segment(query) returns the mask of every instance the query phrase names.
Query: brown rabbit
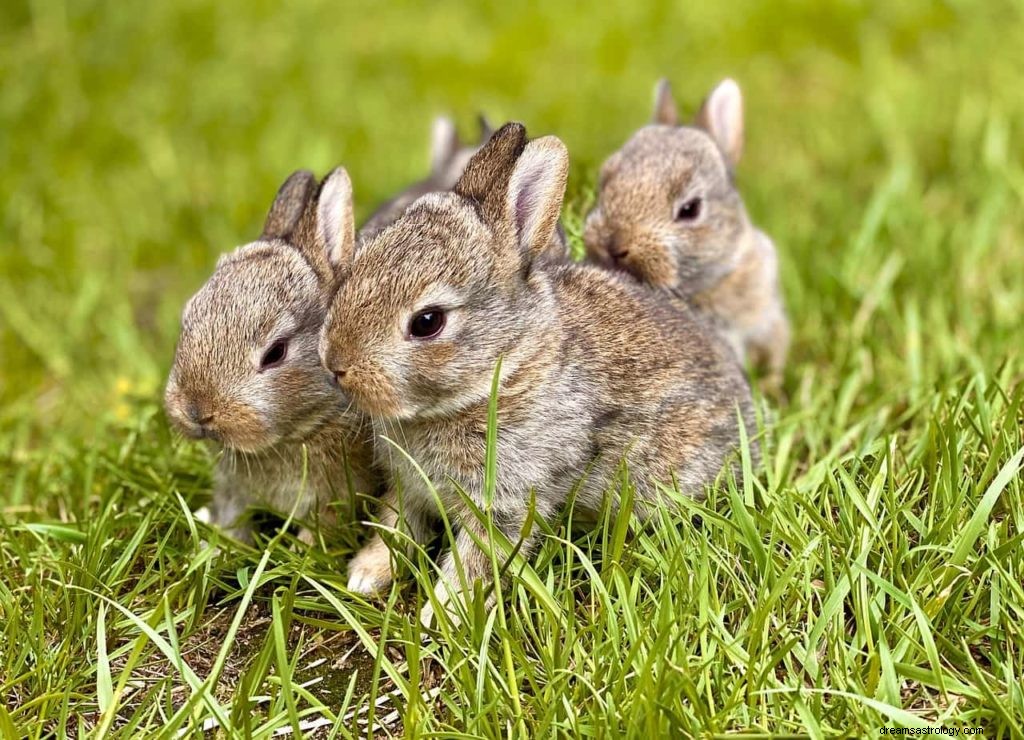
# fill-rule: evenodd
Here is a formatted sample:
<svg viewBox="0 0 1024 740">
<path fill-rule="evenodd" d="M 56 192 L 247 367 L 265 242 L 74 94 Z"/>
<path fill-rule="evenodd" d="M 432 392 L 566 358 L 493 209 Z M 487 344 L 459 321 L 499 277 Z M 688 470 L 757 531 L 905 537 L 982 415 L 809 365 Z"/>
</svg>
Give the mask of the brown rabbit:
<svg viewBox="0 0 1024 740">
<path fill-rule="evenodd" d="M 213 276 L 188 302 L 183 313 L 181 333 L 165 396 L 168 418 L 188 437 L 215 440 L 224 450 L 215 470 L 215 487 L 209 513 L 211 521 L 245 542 L 251 531 L 242 514 L 254 504 L 303 517 L 315 515 L 329 523 L 335 517 L 332 503 L 348 501 L 352 493 L 372 493 L 378 484 L 372 469 L 372 441 L 369 420 L 349 407 L 319 362 L 317 341 L 329 298 L 337 283 L 336 267 L 354 248 L 350 182 L 344 170 L 337 170 L 323 182 L 319 208 L 314 208 L 317 183 L 310 172 L 296 172 L 283 184 L 271 208 L 260 238 L 220 258 Z"/>
<path fill-rule="evenodd" d="M 457 489 L 493 516 L 496 528 L 513 543 L 520 538 L 534 491 L 537 514 L 547 517 L 560 510 L 577 481 L 576 502 L 587 509 L 598 509 L 623 459 L 629 467 L 641 514 L 660 498 L 656 482 L 673 483 L 686 495 L 700 495 L 737 449 L 739 413 L 753 432 L 751 392 L 729 349 L 685 309 L 677 310 L 650 290 L 606 270 L 549 259 L 566 183 L 568 156 L 563 142 L 551 136 L 528 142 L 522 124 L 502 127 L 473 158 L 452 192 L 432 194 L 417 200 L 393 226 L 361 246 L 325 320 L 320 344 L 322 360 L 355 406 L 370 416 L 376 432 L 398 442 L 437 488 L 443 506 L 459 527 L 454 546 L 470 581 L 488 578 L 491 563 L 475 542 L 488 535 Z M 402 524 L 413 538 L 423 541 L 439 516 L 433 494 L 413 462 L 390 446 L 379 446 L 378 458 L 392 476 L 379 519 L 388 528 Z M 368 594 L 392 581 L 392 565 L 386 543 L 376 534 L 350 564 L 349 589 Z M 497 475 L 493 501 L 485 501 L 484 476 L 488 403 L 493 373 L 500 357 L 501 375 L 498 403 Z M 455 558 L 449 551 L 442 558 L 438 593 L 443 604 L 457 584 Z M 535 536 L 530 532 L 522 546 L 527 553 Z M 434 610 L 428 605 L 421 616 L 428 623 Z"/>
<path fill-rule="evenodd" d="M 682 297 L 720 329 L 743 363 L 749 359 L 767 371 L 771 384 L 780 380 L 789 343 L 789 330 L 779 285 L 776 249 L 771 239 L 752 225 L 732 177 L 739 160 L 743 141 L 743 114 L 740 88 L 729 78 L 715 87 L 703 104 L 693 126 L 678 125 L 677 111 L 668 81 L 662 80 L 657 86 L 653 123 L 637 131 L 601 168 L 597 205 L 585 221 L 584 240 L 589 257 L 598 264 L 630 273 L 643 282 Z"/>
<path fill-rule="evenodd" d="M 461 175 L 470 158 L 492 135 L 493 129 L 485 116 L 479 115 L 478 120 L 480 130 L 478 143 L 474 145 L 463 144 L 460 140 L 454 121 L 444 116 L 435 117 L 432 129 L 430 154 L 431 168 L 428 177 L 409 186 L 377 209 L 360 228 L 359 235 L 361 239 L 369 238 L 396 220 L 413 201 L 427 193 L 450 190 Z"/>
</svg>

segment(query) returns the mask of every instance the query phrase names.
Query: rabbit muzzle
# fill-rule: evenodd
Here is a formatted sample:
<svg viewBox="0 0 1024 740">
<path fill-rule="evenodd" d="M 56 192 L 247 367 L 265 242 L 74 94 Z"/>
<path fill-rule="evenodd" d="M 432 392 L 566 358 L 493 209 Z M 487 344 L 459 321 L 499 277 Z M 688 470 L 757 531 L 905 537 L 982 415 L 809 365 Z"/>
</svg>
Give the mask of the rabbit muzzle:
<svg viewBox="0 0 1024 740">
<path fill-rule="evenodd" d="M 402 405 L 393 383 L 381 369 L 365 364 L 346 365 L 335 353 L 329 353 L 325 362 L 331 377 L 332 384 L 361 411 L 372 416 L 391 418 L 402 416 Z"/>
</svg>

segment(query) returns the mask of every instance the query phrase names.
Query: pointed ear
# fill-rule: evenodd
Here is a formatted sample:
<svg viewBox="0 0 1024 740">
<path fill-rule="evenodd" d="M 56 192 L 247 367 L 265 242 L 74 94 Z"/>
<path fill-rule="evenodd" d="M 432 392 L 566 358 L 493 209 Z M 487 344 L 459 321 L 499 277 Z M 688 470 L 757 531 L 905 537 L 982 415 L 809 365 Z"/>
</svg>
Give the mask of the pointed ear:
<svg viewBox="0 0 1024 740">
<path fill-rule="evenodd" d="M 479 138 L 478 143 L 481 145 L 488 141 L 495 132 L 494 128 L 485 114 L 481 112 L 477 116 L 479 131 Z"/>
<path fill-rule="evenodd" d="M 473 155 L 453 189 L 456 194 L 474 201 L 481 206 L 485 218 L 492 220 L 500 220 L 504 214 L 504 195 L 515 164 L 526 145 L 526 131 L 521 123 L 511 122 L 504 125 Z"/>
<path fill-rule="evenodd" d="M 345 169 L 339 166 L 327 176 L 321 188 L 316 209 L 316 233 L 317 241 L 324 249 L 329 263 L 333 268 L 349 264 L 355 256 L 355 236 L 352 188 L 351 181 Z"/>
<path fill-rule="evenodd" d="M 307 204 L 312 197 L 316 186 L 316 179 L 310 171 L 300 170 L 290 175 L 279 189 L 274 201 L 268 213 L 260 236 L 260 240 L 288 239 L 296 229 Z"/>
<path fill-rule="evenodd" d="M 434 119 L 432 127 L 430 155 L 431 161 L 431 172 L 435 174 L 442 172 L 457 153 L 460 146 L 459 138 L 455 124 L 451 119 L 445 116 L 439 116 Z"/>
<path fill-rule="evenodd" d="M 733 79 L 725 79 L 715 87 L 704 102 L 696 117 L 696 125 L 709 133 L 718 145 L 731 169 L 737 165 L 742 153 L 744 133 L 742 93 L 738 84 Z"/>
<path fill-rule="evenodd" d="M 541 255 L 553 241 L 558 224 L 566 185 L 569 163 L 567 150 L 563 142 L 554 136 L 546 136 L 528 143 L 515 164 L 506 192 L 506 215 L 512 225 L 521 250 L 531 260 Z"/>
<path fill-rule="evenodd" d="M 673 126 L 678 125 L 678 112 L 669 81 L 664 77 L 656 83 L 654 94 L 654 106 L 652 116 L 652 123 Z"/>
</svg>

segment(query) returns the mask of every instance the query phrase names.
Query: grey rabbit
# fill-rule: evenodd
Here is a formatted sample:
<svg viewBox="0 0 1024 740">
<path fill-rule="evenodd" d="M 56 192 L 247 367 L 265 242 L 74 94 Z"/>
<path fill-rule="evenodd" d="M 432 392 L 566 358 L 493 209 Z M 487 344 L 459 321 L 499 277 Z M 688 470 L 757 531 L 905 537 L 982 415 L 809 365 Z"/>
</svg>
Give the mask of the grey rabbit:
<svg viewBox="0 0 1024 740">
<path fill-rule="evenodd" d="M 187 437 L 212 440 L 224 451 L 215 469 L 215 485 L 208 519 L 242 541 L 249 541 L 252 529 L 243 515 L 250 506 L 259 505 L 303 518 L 314 516 L 327 525 L 335 520 L 336 506 L 350 502 L 355 493 L 373 494 L 379 485 L 373 466 L 371 427 L 365 415 L 351 409 L 319 362 L 317 343 L 329 296 L 337 286 L 339 265 L 355 245 L 351 208 L 351 184 L 343 169 L 325 179 L 317 202 L 317 182 L 309 171 L 294 172 L 280 188 L 259 238 L 221 257 L 212 276 L 188 302 L 182 316 L 181 332 L 165 394 L 166 415 Z M 300 533 L 305 542 L 313 539 L 308 528 Z"/>
<path fill-rule="evenodd" d="M 369 238 L 393 222 L 419 197 L 428 193 L 449 190 L 458 180 L 470 158 L 492 135 L 493 130 L 486 117 L 481 114 L 478 118 L 479 138 L 476 144 L 470 145 L 461 143 L 454 121 L 446 116 L 435 117 L 432 128 L 430 153 L 431 167 L 427 177 L 411 185 L 377 208 L 359 229 L 360 238 Z"/>
<path fill-rule="evenodd" d="M 683 298 L 718 328 L 744 363 L 749 359 L 766 371 L 769 385 L 777 385 L 784 367 L 790 332 L 779 283 L 777 251 L 771 239 L 752 224 L 733 178 L 743 145 L 743 104 L 739 86 L 729 78 L 717 85 L 704 102 L 692 125 L 680 125 L 669 82 L 661 80 L 656 87 L 654 121 L 636 132 L 623 147 L 610 156 L 602 165 L 596 206 L 585 221 L 584 240 L 589 257 L 595 263 L 632 274 L 639 280 Z"/>
<path fill-rule="evenodd" d="M 697 318 L 634 281 L 601 268 L 558 260 L 555 236 L 567 178 L 569 156 L 563 143 L 552 135 L 528 142 L 523 125 L 511 123 L 499 129 L 472 159 L 452 191 L 421 196 L 390 228 L 359 245 L 325 319 L 320 344 L 321 358 L 353 405 L 371 418 L 376 433 L 397 441 L 436 487 L 444 507 L 459 528 L 454 545 L 469 581 L 490 579 L 490 561 L 475 540 L 488 542 L 487 531 L 455 489 L 462 489 L 480 509 L 490 509 L 496 527 L 512 542 L 518 541 L 535 491 L 537 514 L 548 518 L 562 508 L 575 484 L 577 506 L 598 510 L 624 459 L 634 484 L 638 512 L 646 515 L 661 498 L 659 482 L 691 496 L 700 496 L 737 452 L 740 417 L 754 433 L 751 391 L 729 348 Z M 429 486 L 407 456 L 382 442 L 376 456 L 391 478 L 379 514 L 383 527 L 401 527 L 421 543 L 434 530 L 439 512 Z M 374 594 L 393 579 L 391 555 L 384 540 L 376 532 L 349 565 L 349 589 Z M 493 502 L 486 501 L 484 485 L 488 404 L 493 374 L 499 358 L 497 477 Z M 460 590 L 454 554 L 443 554 L 437 593 L 443 605 Z M 528 554 L 537 536 L 530 531 L 522 545 Z M 429 603 L 420 615 L 427 624 L 435 615 Z"/>
</svg>

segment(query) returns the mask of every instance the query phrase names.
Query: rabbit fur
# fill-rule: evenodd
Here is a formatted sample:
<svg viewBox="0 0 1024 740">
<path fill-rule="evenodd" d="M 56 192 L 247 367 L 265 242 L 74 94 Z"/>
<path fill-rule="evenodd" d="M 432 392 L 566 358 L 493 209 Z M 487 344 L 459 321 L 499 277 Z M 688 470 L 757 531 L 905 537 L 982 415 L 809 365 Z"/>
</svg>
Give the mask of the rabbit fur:
<svg viewBox="0 0 1024 740">
<path fill-rule="evenodd" d="M 576 506 L 597 510 L 625 461 L 633 483 L 638 512 L 643 515 L 661 497 L 657 483 L 675 484 L 684 495 L 699 496 L 733 458 L 739 439 L 740 418 L 753 431 L 753 413 L 749 385 L 731 352 L 699 318 L 634 281 L 605 270 L 560 259 L 556 234 L 569 161 L 563 142 L 550 136 L 528 142 L 522 124 L 501 127 L 471 160 L 452 192 L 422 196 L 390 227 L 360 245 L 329 308 L 320 339 L 320 356 L 343 392 L 372 421 L 376 437 L 392 439 L 404 452 L 387 443 L 377 444 L 377 459 L 389 476 L 379 521 L 421 543 L 434 531 L 439 513 L 431 481 L 442 505 L 458 526 L 454 545 L 468 582 L 458 583 L 455 555 L 442 555 L 437 593 L 442 604 L 475 580 L 489 581 L 490 561 L 477 542 L 493 545 L 473 508 L 489 511 L 497 531 L 529 553 L 537 533 L 522 531 L 532 509 L 548 518 L 564 506 L 576 485 Z M 367 594 L 381 590 L 393 579 L 391 554 L 377 532 L 349 564 L 349 589 Z M 499 357 L 497 480 L 492 500 L 485 500 L 484 477 L 489 394 Z M 429 340 L 412 336 L 415 325 L 432 311 L 445 315 L 442 331 Z M 420 616 L 429 623 L 435 608 L 429 603 Z"/>
</svg>

